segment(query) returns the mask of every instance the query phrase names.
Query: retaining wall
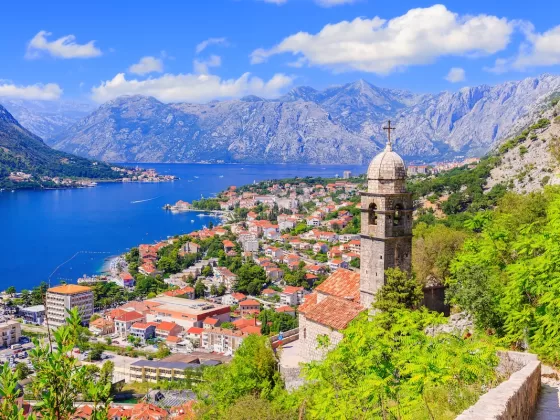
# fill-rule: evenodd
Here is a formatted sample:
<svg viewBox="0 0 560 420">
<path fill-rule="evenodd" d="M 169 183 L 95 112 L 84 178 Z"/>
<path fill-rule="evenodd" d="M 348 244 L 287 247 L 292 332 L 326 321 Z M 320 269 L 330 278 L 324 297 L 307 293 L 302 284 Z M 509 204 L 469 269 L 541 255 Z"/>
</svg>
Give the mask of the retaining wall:
<svg viewBox="0 0 560 420">
<path fill-rule="evenodd" d="M 479 401 L 459 415 L 455 420 L 528 420 L 533 417 L 538 399 L 541 383 L 541 364 L 535 355 L 516 352 L 499 352 L 501 361 L 497 371 L 504 373 L 512 372 L 510 378 L 480 397 Z"/>
</svg>

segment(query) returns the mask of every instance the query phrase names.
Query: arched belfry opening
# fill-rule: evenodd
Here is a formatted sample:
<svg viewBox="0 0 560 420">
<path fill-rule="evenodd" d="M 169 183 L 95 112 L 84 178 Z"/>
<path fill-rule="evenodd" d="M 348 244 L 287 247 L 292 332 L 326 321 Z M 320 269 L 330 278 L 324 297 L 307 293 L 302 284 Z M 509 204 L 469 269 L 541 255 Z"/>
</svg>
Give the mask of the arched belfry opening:
<svg viewBox="0 0 560 420">
<path fill-rule="evenodd" d="M 400 226 L 402 221 L 402 211 L 403 209 L 401 204 L 396 204 L 394 209 L 393 224 L 395 226 Z"/>
<path fill-rule="evenodd" d="M 368 224 L 371 225 L 377 225 L 377 207 L 375 203 L 371 203 L 369 206 L 368 213 Z"/>
</svg>

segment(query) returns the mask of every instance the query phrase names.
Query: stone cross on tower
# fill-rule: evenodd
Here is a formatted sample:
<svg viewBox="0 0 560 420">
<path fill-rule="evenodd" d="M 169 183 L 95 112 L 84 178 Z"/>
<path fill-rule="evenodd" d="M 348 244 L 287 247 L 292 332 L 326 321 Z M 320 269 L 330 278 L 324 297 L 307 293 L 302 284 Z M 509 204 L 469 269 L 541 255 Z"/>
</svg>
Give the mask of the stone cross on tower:
<svg viewBox="0 0 560 420">
<path fill-rule="evenodd" d="M 387 135 L 388 139 L 387 146 L 390 150 L 392 150 L 391 133 L 392 130 L 396 130 L 394 126 L 391 126 L 391 120 L 388 120 L 388 123 L 386 127 L 383 127 L 383 129 L 387 131 Z"/>
<path fill-rule="evenodd" d="M 397 267 L 409 273 L 411 266 L 412 236 L 412 196 L 406 189 L 406 167 L 404 161 L 396 152 L 392 151 L 391 131 L 395 129 L 388 120 L 387 126 L 382 128 L 388 132 L 388 140 L 386 148 L 373 159 L 368 169 L 367 176 L 368 191 L 362 193 L 361 200 L 361 252 L 360 275 L 360 302 L 362 306 L 368 308 L 375 299 L 375 295 L 385 283 L 385 270 Z"/>
</svg>

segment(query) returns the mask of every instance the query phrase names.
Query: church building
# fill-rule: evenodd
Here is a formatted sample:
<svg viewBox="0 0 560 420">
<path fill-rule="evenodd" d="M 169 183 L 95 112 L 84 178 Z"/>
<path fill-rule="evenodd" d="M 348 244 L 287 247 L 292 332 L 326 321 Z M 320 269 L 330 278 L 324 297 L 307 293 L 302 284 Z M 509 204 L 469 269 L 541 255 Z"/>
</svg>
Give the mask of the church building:
<svg viewBox="0 0 560 420">
<path fill-rule="evenodd" d="M 412 195 L 406 191 L 406 167 L 402 158 L 393 150 L 390 137 L 392 128 L 389 121 L 388 131 L 389 137 L 386 148 L 371 161 L 367 173 L 367 191 L 361 194 L 361 252 L 360 273 L 344 269 L 337 270 L 310 294 L 299 308 L 299 326 L 300 356 L 306 361 L 322 359 L 330 349 L 334 348 L 342 338 L 341 330 L 345 329 L 351 321 L 363 311 L 370 308 L 377 292 L 385 283 L 385 269 L 397 267 L 409 273 L 411 269 L 412 237 Z M 318 346 L 320 340 L 324 345 Z"/>
</svg>

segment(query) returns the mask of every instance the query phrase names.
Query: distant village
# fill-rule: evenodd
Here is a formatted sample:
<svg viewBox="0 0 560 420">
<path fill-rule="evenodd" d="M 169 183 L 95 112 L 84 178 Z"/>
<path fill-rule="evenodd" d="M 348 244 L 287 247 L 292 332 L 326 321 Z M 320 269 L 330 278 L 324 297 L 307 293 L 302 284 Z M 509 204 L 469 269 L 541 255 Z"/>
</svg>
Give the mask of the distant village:
<svg viewBox="0 0 560 420">
<path fill-rule="evenodd" d="M 124 177 L 110 182 L 118 181 L 127 182 L 145 182 L 149 183 L 158 182 L 167 182 L 177 179 L 174 175 L 160 175 L 153 169 L 144 169 L 137 167 L 132 169 L 117 167 L 112 167 L 111 169 L 121 173 Z M 41 176 L 40 179 L 42 182 L 53 183 L 56 187 L 79 188 L 97 187 L 97 183 L 88 179 L 79 179 L 68 177 L 57 177 Z M 17 171 L 19 172 L 11 172 L 8 178 L 11 182 L 20 183 L 29 182 L 33 180 L 33 175 L 25 172 Z"/>
</svg>

